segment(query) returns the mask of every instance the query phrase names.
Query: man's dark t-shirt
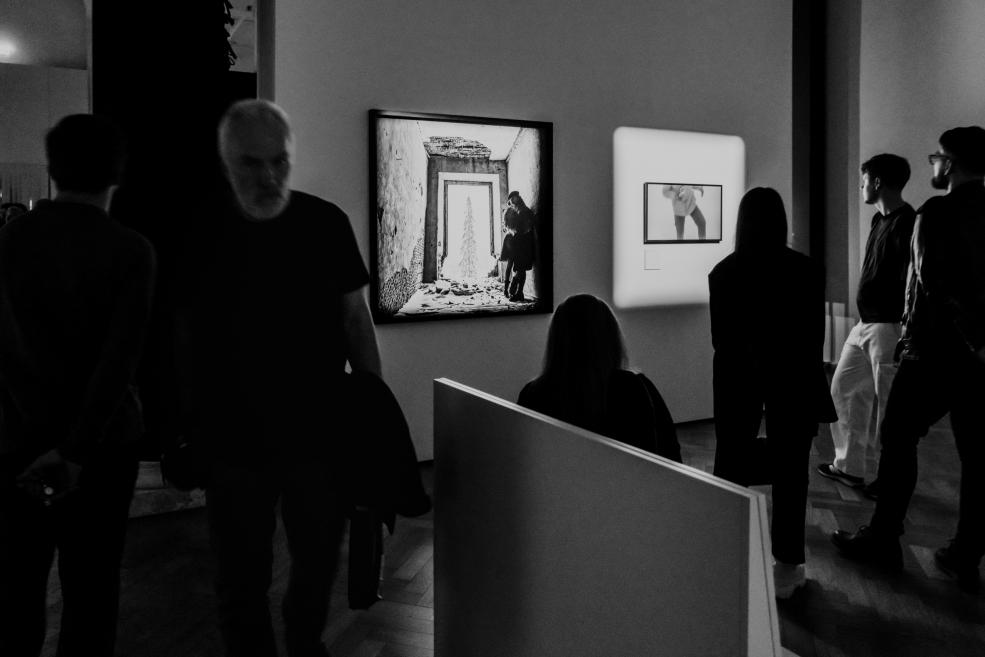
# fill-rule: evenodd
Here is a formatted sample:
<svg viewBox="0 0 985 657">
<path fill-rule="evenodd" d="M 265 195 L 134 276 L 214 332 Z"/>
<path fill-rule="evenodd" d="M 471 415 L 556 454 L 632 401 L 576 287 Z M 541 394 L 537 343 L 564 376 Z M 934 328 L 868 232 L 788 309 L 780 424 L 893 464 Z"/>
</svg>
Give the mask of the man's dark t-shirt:
<svg viewBox="0 0 985 657">
<path fill-rule="evenodd" d="M 336 205 L 301 192 L 292 192 L 290 204 L 280 216 L 266 221 L 249 221 L 228 204 L 209 247 L 200 253 L 199 273 L 191 286 L 188 330 L 193 354 L 192 406 L 211 434 L 223 447 L 286 446 L 303 444 L 307 438 L 330 431 L 337 422 L 332 406 L 346 359 L 341 297 L 369 281 L 347 216 Z"/>
<path fill-rule="evenodd" d="M 915 220 L 915 211 L 909 204 L 905 203 L 900 207 L 886 215 L 878 213 L 873 217 L 858 288 L 857 301 L 861 321 L 867 323 L 896 323 L 902 320 L 911 239 Z"/>
</svg>

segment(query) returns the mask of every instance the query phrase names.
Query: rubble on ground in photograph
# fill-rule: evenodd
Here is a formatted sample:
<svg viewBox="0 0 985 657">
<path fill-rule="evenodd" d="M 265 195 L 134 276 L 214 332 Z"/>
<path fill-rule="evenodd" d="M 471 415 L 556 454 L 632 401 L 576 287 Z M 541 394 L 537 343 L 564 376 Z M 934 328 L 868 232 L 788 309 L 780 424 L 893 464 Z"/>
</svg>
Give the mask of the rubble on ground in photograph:
<svg viewBox="0 0 985 657">
<path fill-rule="evenodd" d="M 537 299 L 529 298 L 525 301 L 515 302 L 509 301 L 504 294 L 503 283 L 494 277 L 457 281 L 441 279 L 433 283 L 420 285 L 417 291 L 400 310 L 396 315 L 468 312 L 480 308 L 486 311 L 512 310 L 535 303 Z"/>
</svg>

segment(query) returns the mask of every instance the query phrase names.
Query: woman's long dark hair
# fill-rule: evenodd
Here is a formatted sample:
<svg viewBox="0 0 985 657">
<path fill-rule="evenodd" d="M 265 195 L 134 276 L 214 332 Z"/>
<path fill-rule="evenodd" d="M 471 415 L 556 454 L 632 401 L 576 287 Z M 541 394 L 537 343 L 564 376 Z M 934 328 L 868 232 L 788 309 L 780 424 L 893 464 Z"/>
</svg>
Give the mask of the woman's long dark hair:
<svg viewBox="0 0 985 657">
<path fill-rule="evenodd" d="M 737 253 L 771 251 L 780 249 L 786 246 L 788 229 L 786 214 L 782 199 L 776 190 L 766 187 L 756 187 L 748 191 L 741 200 L 738 211 L 736 228 L 735 249 Z"/>
<path fill-rule="evenodd" d="M 599 430 L 603 422 L 609 378 L 614 371 L 627 367 L 627 357 L 623 336 L 617 319 L 607 304 L 593 295 L 581 294 L 569 297 L 557 307 L 550 325 L 542 373 L 535 382 L 541 387 L 551 406 L 551 416 L 588 429 Z"/>
</svg>

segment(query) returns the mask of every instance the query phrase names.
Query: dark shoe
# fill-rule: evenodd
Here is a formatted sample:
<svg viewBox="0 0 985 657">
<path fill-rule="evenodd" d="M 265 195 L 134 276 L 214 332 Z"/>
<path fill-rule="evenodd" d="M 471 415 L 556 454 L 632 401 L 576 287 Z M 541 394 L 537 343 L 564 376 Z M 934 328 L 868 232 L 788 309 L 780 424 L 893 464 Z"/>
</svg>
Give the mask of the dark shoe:
<svg viewBox="0 0 985 657">
<path fill-rule="evenodd" d="M 854 560 L 873 564 L 892 572 L 899 572 L 903 569 L 902 553 L 898 538 L 882 535 L 863 524 L 856 533 L 841 530 L 835 531 L 830 538 L 832 542 L 843 556 Z"/>
<path fill-rule="evenodd" d="M 791 598 L 796 591 L 801 589 L 806 585 L 805 564 L 788 564 L 778 561 L 773 564 L 775 598 L 785 600 Z"/>
<path fill-rule="evenodd" d="M 864 486 L 864 478 L 850 475 L 840 470 L 830 463 L 825 463 L 817 466 L 816 470 L 820 474 L 825 477 L 836 481 L 852 488 L 860 488 Z"/>
<path fill-rule="evenodd" d="M 952 540 L 949 545 L 938 549 L 934 554 L 935 563 L 940 570 L 956 580 L 958 587 L 963 591 L 970 593 L 977 593 L 981 587 L 978 568 L 975 562 L 963 557 L 954 548 L 954 543 Z"/>
<path fill-rule="evenodd" d="M 877 501 L 879 497 L 879 483 L 877 479 L 871 482 L 863 487 L 862 492 L 865 497 L 874 501 Z"/>
</svg>

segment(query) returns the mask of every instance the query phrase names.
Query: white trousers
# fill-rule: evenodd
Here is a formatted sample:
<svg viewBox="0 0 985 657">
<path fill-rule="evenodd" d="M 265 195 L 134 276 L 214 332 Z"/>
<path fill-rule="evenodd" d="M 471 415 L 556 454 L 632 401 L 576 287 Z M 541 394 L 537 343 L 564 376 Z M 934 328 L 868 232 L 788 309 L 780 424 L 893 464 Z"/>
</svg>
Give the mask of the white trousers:
<svg viewBox="0 0 985 657">
<path fill-rule="evenodd" d="M 883 417 L 890 390 L 898 366 L 893 361 L 894 350 L 900 337 L 901 328 L 899 323 L 865 323 L 859 322 L 851 331 L 845 343 L 832 380 L 831 392 L 839 420 L 830 425 L 835 454 L 834 467 L 850 475 L 864 478 L 866 474 L 866 450 L 870 445 L 874 445 Z M 876 411 L 874 422 L 872 418 L 874 405 Z"/>
</svg>

